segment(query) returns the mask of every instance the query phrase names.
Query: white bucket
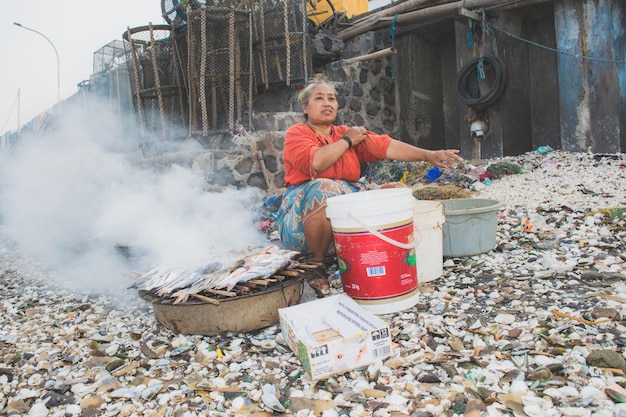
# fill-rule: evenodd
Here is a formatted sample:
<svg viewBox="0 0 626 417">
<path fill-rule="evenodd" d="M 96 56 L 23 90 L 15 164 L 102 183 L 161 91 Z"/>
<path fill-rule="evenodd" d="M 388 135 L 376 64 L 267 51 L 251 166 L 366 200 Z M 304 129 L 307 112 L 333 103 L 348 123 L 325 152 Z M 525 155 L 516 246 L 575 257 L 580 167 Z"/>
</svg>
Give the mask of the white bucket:
<svg viewBox="0 0 626 417">
<path fill-rule="evenodd" d="M 418 243 L 416 249 L 416 264 L 418 275 L 419 283 L 429 282 L 438 278 L 443 274 L 443 239 L 442 228 L 445 221 L 444 208 L 443 202 L 434 201 L 416 200 L 414 207 L 414 215 L 413 219 L 415 231 L 415 238 Z"/>
<path fill-rule="evenodd" d="M 415 265 L 415 234 L 413 222 L 413 213 L 415 201 L 410 188 L 393 188 L 358 192 L 328 198 L 326 213 L 331 222 L 335 246 L 344 292 L 367 310 L 375 314 L 385 314 L 404 310 L 415 305 L 419 299 L 417 272 Z"/>
</svg>

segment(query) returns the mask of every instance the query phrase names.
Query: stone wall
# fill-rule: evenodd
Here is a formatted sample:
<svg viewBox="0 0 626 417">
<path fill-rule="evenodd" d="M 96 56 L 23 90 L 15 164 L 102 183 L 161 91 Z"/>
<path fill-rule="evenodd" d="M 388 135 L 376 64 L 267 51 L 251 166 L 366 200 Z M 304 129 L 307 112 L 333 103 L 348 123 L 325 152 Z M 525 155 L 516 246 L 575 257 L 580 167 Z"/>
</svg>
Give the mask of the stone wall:
<svg viewBox="0 0 626 417">
<path fill-rule="evenodd" d="M 267 91 L 258 93 L 251 125 L 252 131 L 241 131 L 233 135 L 218 134 L 208 137 L 194 138 L 204 149 L 196 151 L 170 153 L 150 158 L 147 163 L 153 166 L 167 166 L 174 163 L 191 167 L 204 175 L 208 188 L 233 187 L 257 187 L 274 196 L 284 191 L 284 167 L 282 161 L 282 150 L 285 131 L 295 123 L 304 120 L 301 106 L 296 99 L 301 86 L 274 87 Z M 339 110 L 337 124 L 364 125 L 370 130 L 395 136 L 398 132 L 395 86 L 393 78 L 392 56 L 382 58 L 366 61 L 347 62 L 342 59 L 319 68 L 311 78 L 322 77 L 334 85 L 338 93 Z M 389 37 L 376 32 L 368 32 L 345 43 L 344 58 L 357 57 L 390 47 L 384 41 Z"/>
<path fill-rule="evenodd" d="M 265 191 L 270 195 L 277 195 L 282 193 L 284 184 L 284 171 L 282 161 L 282 146 L 285 132 L 264 132 L 260 131 L 231 136 L 223 135 L 217 141 L 219 146 L 214 146 L 192 150 L 165 153 L 145 159 L 140 163 L 157 170 L 161 169 L 165 170 L 174 165 L 187 167 L 200 174 L 205 178 L 208 190 L 213 190 L 233 187 L 238 188 L 255 187 Z"/>
<path fill-rule="evenodd" d="M 335 82 L 339 97 L 338 123 L 350 125 L 362 125 L 375 132 L 388 134 L 394 137 L 398 135 L 398 116 L 396 110 L 396 86 L 394 82 L 394 61 L 395 57 L 393 55 L 373 60 L 348 62 L 341 60 L 333 62 L 324 67 L 323 72 L 329 80 Z M 388 36 L 379 31 L 366 33 L 347 42 L 344 51 L 344 58 L 348 59 L 376 52 L 390 47 Z"/>
</svg>

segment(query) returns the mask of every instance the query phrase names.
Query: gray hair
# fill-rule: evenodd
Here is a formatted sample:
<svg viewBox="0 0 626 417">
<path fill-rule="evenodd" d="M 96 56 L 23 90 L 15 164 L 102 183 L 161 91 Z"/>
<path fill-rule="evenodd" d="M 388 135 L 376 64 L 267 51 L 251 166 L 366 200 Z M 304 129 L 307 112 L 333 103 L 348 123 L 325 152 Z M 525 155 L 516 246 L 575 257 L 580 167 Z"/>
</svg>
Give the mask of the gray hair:
<svg viewBox="0 0 626 417">
<path fill-rule="evenodd" d="M 327 81 L 319 79 L 316 79 L 311 81 L 299 92 L 298 96 L 298 100 L 302 106 L 307 105 L 310 97 L 311 91 L 317 86 L 322 85 L 326 85 L 330 87 L 336 95 L 337 93 L 333 85 L 332 85 Z"/>
</svg>

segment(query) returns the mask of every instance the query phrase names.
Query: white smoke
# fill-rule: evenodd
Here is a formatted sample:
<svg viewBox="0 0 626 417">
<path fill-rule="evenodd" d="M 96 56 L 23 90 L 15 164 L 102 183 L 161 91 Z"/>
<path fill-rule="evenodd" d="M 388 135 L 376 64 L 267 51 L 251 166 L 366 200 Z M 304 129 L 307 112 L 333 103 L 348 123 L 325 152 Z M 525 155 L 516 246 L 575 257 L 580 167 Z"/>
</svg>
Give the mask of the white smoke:
<svg viewBox="0 0 626 417">
<path fill-rule="evenodd" d="M 93 104 L 88 115 L 84 110 L 65 108 L 62 117 L 43 134 L 22 136 L 14 147 L 3 150 L 0 160 L 0 216 L 5 234 L 15 242 L 20 251 L 48 266 L 67 282 L 87 290 L 101 291 L 105 289 L 124 290 L 132 283 L 126 275 L 134 271 L 142 272 L 157 263 L 192 269 L 216 261 L 223 261 L 230 251 L 241 251 L 248 247 L 266 244 L 266 238 L 254 225 L 256 216 L 254 208 L 259 205 L 262 193 L 255 189 L 234 190 L 228 189 L 221 192 L 205 192 L 205 180 L 201 174 L 177 165 L 160 173 L 140 167 L 132 161 L 140 159 L 136 140 L 127 139 L 120 123 L 101 105 L 95 113 Z"/>
</svg>

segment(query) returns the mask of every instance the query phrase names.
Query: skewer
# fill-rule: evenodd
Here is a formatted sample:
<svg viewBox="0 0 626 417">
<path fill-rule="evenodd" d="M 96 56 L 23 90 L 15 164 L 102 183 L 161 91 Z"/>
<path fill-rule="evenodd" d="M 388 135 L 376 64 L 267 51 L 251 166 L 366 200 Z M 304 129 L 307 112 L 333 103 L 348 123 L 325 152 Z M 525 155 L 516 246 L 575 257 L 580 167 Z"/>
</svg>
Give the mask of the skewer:
<svg viewBox="0 0 626 417">
<path fill-rule="evenodd" d="M 296 270 L 283 270 L 285 271 L 281 271 L 278 273 L 274 275 L 277 276 L 283 276 L 283 277 L 287 276 L 294 277 L 298 276 L 301 272 L 299 272 Z M 302 272 L 304 272 L 303 270 Z"/>
<path fill-rule="evenodd" d="M 239 291 L 240 293 L 240 295 L 250 293 L 252 288 L 244 286 L 240 284 L 238 284 L 232 289 Z"/>
<path fill-rule="evenodd" d="M 267 284 L 266 283 L 258 282 L 253 282 L 256 280 L 251 280 L 240 284 L 243 286 L 254 289 L 262 288 L 266 288 L 267 286 Z"/>
<path fill-rule="evenodd" d="M 228 291 L 213 289 L 206 289 L 202 291 L 217 295 L 219 295 L 227 297 L 235 297 L 238 295 L 237 293 L 232 291 Z"/>
<path fill-rule="evenodd" d="M 220 301 L 216 299 L 205 296 L 198 294 L 192 293 L 191 296 L 198 299 L 215 305 L 219 305 Z"/>
<path fill-rule="evenodd" d="M 303 268 L 314 269 L 319 267 L 319 265 L 313 264 L 299 263 L 298 266 Z"/>
</svg>

